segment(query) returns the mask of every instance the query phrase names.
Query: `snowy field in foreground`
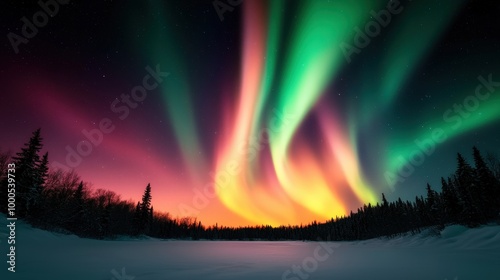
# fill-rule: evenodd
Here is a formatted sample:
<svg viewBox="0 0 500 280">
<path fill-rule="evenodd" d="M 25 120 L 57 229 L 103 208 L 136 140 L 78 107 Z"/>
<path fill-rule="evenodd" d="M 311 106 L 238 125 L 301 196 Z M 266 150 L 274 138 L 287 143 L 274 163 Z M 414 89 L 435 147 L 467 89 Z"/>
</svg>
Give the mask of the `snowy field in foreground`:
<svg viewBox="0 0 500 280">
<path fill-rule="evenodd" d="M 500 226 L 490 226 L 473 229 L 467 229 L 460 226 L 452 226 L 445 229 L 440 237 L 423 234 L 392 239 L 376 239 L 367 241 L 326 243 L 312 242 L 267 242 L 171 241 L 149 240 L 99 241 L 58 234 L 32 228 L 18 221 L 16 232 L 16 273 L 7 272 L 7 227 L 3 226 L 0 232 L 1 253 L 4 259 L 0 279 L 98 280 L 102 279 L 133 280 L 188 279 L 294 279 L 433 279 L 448 280 L 483 279 L 500 279 Z M 292 266 L 296 266 L 297 273 L 293 272 Z M 5 215 L 0 217 L 6 223 Z"/>
</svg>

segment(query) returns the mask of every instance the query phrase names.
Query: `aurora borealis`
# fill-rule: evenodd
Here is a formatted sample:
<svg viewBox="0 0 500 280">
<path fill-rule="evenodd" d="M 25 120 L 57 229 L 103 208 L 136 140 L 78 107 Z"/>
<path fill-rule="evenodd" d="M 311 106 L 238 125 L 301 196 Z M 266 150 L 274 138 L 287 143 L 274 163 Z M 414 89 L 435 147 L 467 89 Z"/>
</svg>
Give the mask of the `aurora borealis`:
<svg viewBox="0 0 500 280">
<path fill-rule="evenodd" d="M 15 54 L 8 39 L 4 37 L 2 54 L 0 110 L 0 149 L 16 152 L 34 130 L 40 126 L 52 166 L 73 168 L 96 188 L 111 189 L 126 199 L 138 200 L 146 183 L 152 183 L 154 209 L 168 212 L 173 216 L 193 216 L 205 224 L 244 225 L 269 224 L 274 226 L 322 221 L 348 214 L 364 204 L 379 202 L 383 191 L 389 199 L 411 199 L 423 193 L 426 182 L 439 189 L 440 176 L 448 176 L 454 169 L 456 151 L 468 154 L 473 145 L 486 152 L 500 153 L 500 37 L 500 24 L 493 25 L 500 11 L 500 4 L 494 1 L 325 1 L 245 1 L 224 13 L 224 21 L 220 20 L 212 1 L 171 1 L 150 0 L 139 3 L 71 3 L 60 7 L 59 13 Z M 2 11 L 12 11 L 2 19 L 3 31 L 21 34 L 24 15 L 28 18 L 41 8 L 36 5 L 3 4 Z M 149 81 L 159 83 L 139 100 L 130 99 L 127 117 L 112 108 L 126 103 L 121 95 L 130 95 L 155 70 L 169 74 Z M 81 132 L 96 130 L 103 119 L 108 119 L 114 128 L 96 146 Z M 356 46 L 357 30 L 367 31 L 376 33 L 366 45 L 347 57 L 342 45 Z M 68 164 L 68 145 L 74 152 L 83 141 L 93 148 L 77 165 Z M 376 17 L 390 8 L 396 10 L 383 26 Z"/>
</svg>

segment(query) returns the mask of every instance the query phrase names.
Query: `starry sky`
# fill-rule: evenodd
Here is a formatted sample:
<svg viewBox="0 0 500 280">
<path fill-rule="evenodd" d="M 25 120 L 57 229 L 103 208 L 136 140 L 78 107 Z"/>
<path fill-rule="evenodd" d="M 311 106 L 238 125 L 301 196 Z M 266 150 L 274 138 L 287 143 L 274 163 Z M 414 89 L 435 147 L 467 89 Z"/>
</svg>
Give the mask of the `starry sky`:
<svg viewBox="0 0 500 280">
<path fill-rule="evenodd" d="M 154 210 L 168 212 L 174 217 L 193 216 L 207 225 L 305 224 L 348 214 L 364 204 L 380 202 L 382 191 L 390 201 L 399 198 L 413 200 L 416 195 L 423 195 L 427 181 L 436 190 L 440 189 L 440 178 L 454 172 L 457 151 L 469 156 L 474 145 L 484 152 L 500 154 L 500 26 L 498 1 L 365 1 L 359 0 L 339 1 L 247 1 L 158 0 L 136 1 L 62 1 L 43 10 L 35 1 L 10 1 L 1 2 L 3 38 L 0 55 L 0 149 L 17 152 L 35 129 L 41 128 L 52 169 L 74 170 L 94 187 L 115 191 L 124 199 L 139 200 L 146 185 L 152 183 Z M 28 26 L 35 18 L 36 32 Z"/>
</svg>

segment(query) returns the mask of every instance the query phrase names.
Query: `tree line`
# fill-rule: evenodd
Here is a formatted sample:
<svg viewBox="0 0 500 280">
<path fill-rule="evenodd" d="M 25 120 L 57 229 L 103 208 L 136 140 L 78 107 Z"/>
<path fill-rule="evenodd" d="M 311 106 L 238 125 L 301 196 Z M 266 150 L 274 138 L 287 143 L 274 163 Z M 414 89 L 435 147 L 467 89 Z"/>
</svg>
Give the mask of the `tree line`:
<svg viewBox="0 0 500 280">
<path fill-rule="evenodd" d="M 348 215 L 320 223 L 315 221 L 307 225 L 293 225 L 274 227 L 267 225 L 247 227 L 204 226 L 201 222 L 191 217 L 175 218 L 166 213 L 154 211 L 151 201 L 153 192 L 149 183 L 145 188 L 141 201 L 124 200 L 114 192 L 102 189 L 93 189 L 90 183 L 82 180 L 78 174 L 73 171 L 53 170 L 49 168 L 48 153 L 41 153 L 43 146 L 40 129 L 37 129 L 19 152 L 12 156 L 7 152 L 0 152 L 0 183 L 1 211 L 7 214 L 7 192 L 8 181 L 6 173 L 8 163 L 14 163 L 16 167 L 15 179 L 16 183 L 16 217 L 24 219 L 34 226 L 49 230 L 75 234 L 82 237 L 97 238 L 114 238 L 121 235 L 133 236 L 144 235 L 161 238 L 230 240 L 357 240 L 419 232 L 425 228 L 434 227 L 438 229 L 451 224 L 460 224 L 473 227 L 492 222 L 500 223 L 500 162 L 498 158 L 490 155 L 485 159 L 477 148 L 473 147 L 474 166 L 470 165 L 461 154 L 457 154 L 457 167 L 455 173 L 446 178 L 441 178 L 441 191 L 437 191 L 427 184 L 425 196 L 417 196 L 414 201 L 401 201 L 388 202 L 383 193 L 380 203 L 364 205 Z"/>
</svg>

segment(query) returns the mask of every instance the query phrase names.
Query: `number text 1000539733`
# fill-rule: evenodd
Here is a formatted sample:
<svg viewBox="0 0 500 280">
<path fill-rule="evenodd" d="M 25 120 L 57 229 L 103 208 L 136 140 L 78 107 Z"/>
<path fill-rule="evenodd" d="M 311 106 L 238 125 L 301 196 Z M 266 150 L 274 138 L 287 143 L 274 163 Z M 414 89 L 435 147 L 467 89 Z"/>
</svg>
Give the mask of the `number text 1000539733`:
<svg viewBox="0 0 500 280">
<path fill-rule="evenodd" d="M 7 263 L 9 263 L 8 270 L 15 273 L 16 257 L 16 222 L 17 218 L 15 217 L 16 195 L 15 165 L 14 163 L 9 163 L 7 171 L 8 193 L 8 205 L 7 203 L 8 209 L 7 226 L 9 229 L 8 241 L 7 242 L 10 246 L 7 255 L 8 259 Z"/>
</svg>

